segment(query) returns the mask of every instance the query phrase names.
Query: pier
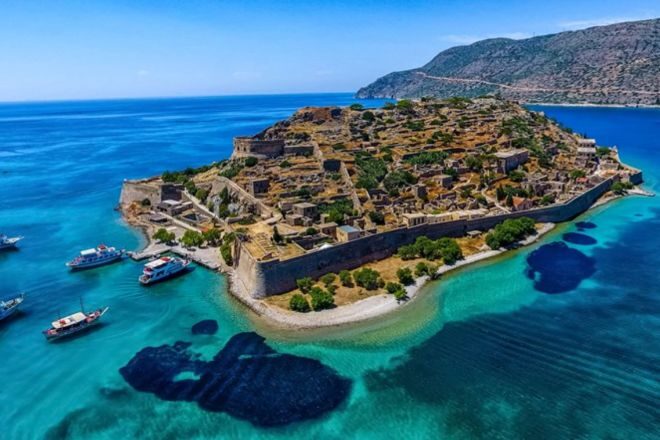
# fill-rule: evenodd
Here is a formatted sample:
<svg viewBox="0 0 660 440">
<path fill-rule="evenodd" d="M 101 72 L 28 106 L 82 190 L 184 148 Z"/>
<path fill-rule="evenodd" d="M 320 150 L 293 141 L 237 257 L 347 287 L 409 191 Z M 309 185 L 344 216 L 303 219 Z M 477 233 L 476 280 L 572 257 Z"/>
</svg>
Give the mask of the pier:
<svg viewBox="0 0 660 440">
<path fill-rule="evenodd" d="M 218 270 L 222 269 L 218 249 L 210 247 L 204 248 L 187 249 L 179 245 L 151 244 L 141 252 L 128 252 L 128 256 L 135 261 L 142 261 L 146 259 L 152 259 L 169 252 L 184 258 L 188 258 L 197 264 L 211 270 Z"/>
</svg>

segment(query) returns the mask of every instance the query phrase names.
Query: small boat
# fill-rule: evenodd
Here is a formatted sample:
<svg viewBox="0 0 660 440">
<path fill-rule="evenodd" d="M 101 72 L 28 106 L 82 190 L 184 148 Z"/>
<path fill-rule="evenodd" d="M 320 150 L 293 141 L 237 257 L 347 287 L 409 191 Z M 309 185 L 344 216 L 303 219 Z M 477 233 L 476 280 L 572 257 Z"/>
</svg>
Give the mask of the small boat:
<svg viewBox="0 0 660 440">
<path fill-rule="evenodd" d="M 52 341 L 84 331 L 97 324 L 101 318 L 107 311 L 109 307 L 100 308 L 90 313 L 84 312 L 81 305 L 81 311 L 72 314 L 61 318 L 51 323 L 51 327 L 48 330 L 42 331 L 48 341 Z"/>
<path fill-rule="evenodd" d="M 0 234 L 0 250 L 10 249 L 14 249 L 17 248 L 17 244 L 19 241 L 23 239 L 23 237 L 22 236 L 10 237 L 4 234 Z"/>
<path fill-rule="evenodd" d="M 181 258 L 165 256 L 145 264 L 142 275 L 139 278 L 140 283 L 144 285 L 150 285 L 173 277 L 187 272 L 190 264 L 190 260 L 185 260 Z"/>
<path fill-rule="evenodd" d="M 124 250 L 118 250 L 113 247 L 108 247 L 102 244 L 95 248 L 87 249 L 80 252 L 79 256 L 78 256 L 66 264 L 71 270 L 80 270 L 92 268 L 108 264 L 117 261 L 122 258 L 125 252 Z"/>
<path fill-rule="evenodd" d="M 0 321 L 8 318 L 18 311 L 18 307 L 24 300 L 24 294 L 21 294 L 20 296 L 7 300 L 0 301 Z"/>
</svg>

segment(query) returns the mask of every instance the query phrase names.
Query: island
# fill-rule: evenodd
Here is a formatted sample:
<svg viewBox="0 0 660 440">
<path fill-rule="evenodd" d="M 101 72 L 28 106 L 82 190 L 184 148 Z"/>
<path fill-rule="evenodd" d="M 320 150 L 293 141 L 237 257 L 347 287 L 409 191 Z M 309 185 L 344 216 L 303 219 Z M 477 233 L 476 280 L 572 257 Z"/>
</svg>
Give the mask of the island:
<svg viewBox="0 0 660 440">
<path fill-rule="evenodd" d="M 558 222 L 570 220 L 601 201 L 633 192 L 642 181 L 642 172 L 621 162 L 616 146 L 598 146 L 596 141 L 577 134 L 541 113 L 497 97 L 401 100 L 370 110 L 357 103 L 347 107 L 305 107 L 254 136 L 235 137 L 232 157 L 200 168 L 164 172 L 161 176 L 124 182 L 119 206 L 127 222 L 144 229 L 151 242 L 144 251 L 132 254 L 136 260 L 169 251 L 192 257 L 197 263 L 227 273 L 231 292 L 254 311 L 278 323 L 293 327 L 315 327 L 341 324 L 367 319 L 396 309 L 416 294 L 422 283 L 445 272 L 531 242 Z"/>
</svg>

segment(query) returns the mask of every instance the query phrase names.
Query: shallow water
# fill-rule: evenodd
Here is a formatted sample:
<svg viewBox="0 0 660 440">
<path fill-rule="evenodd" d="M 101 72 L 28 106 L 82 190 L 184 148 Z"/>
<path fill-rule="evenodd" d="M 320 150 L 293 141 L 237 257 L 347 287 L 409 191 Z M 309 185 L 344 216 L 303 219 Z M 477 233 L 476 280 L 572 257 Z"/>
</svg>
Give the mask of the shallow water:
<svg viewBox="0 0 660 440">
<path fill-rule="evenodd" d="M 141 265 L 128 261 L 88 272 L 68 273 L 63 263 L 80 249 L 103 242 L 133 250 L 142 244 L 140 234 L 126 226 L 114 210 L 122 180 L 222 159 L 230 153 L 231 136 L 254 133 L 301 106 L 353 103 L 350 95 L 295 95 L 279 96 L 0 105 L 0 230 L 26 236 L 20 251 L 0 254 L 0 293 L 28 292 L 22 315 L 0 325 L 0 373 L 6 380 L 0 390 L 2 438 L 257 438 L 355 438 L 653 438 L 659 427 L 660 285 L 660 203 L 657 198 L 633 197 L 602 207 L 560 227 L 532 247 L 461 270 L 427 286 L 420 298 L 397 313 L 364 325 L 306 335 L 277 331 L 257 322 L 227 294 L 224 278 L 202 269 L 147 290 L 136 283 Z M 267 355 L 316 360 L 350 384 L 350 393 L 337 405 L 305 420 L 272 427 L 258 426 L 239 414 L 247 408 L 240 388 L 246 369 L 218 397 L 234 396 L 232 411 L 203 410 L 197 401 L 171 401 L 132 388 L 118 371 L 143 349 L 186 341 L 202 362 L 210 362 L 237 334 L 256 330 L 276 353 Z M 660 110 L 542 107 L 547 114 L 607 145 L 618 144 L 623 160 L 644 168 L 647 188 L 656 189 L 660 170 Z M 56 344 L 47 344 L 40 333 L 57 314 L 76 311 L 81 295 L 87 307 L 110 305 L 104 324 L 86 336 Z M 277 390 L 307 390 L 298 376 L 281 371 L 281 362 L 255 362 L 250 374 L 264 384 L 260 399 Z M 216 334 L 192 334 L 192 325 L 209 318 L 220 324 Z M 175 380 L 198 380 L 194 371 L 183 371 Z"/>
</svg>

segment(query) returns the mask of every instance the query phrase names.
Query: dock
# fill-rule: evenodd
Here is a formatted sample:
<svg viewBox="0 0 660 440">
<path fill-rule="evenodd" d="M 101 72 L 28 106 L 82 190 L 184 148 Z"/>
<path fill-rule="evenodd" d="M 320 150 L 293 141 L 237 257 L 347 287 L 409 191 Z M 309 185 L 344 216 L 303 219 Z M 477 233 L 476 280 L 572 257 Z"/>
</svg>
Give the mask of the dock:
<svg viewBox="0 0 660 440">
<path fill-rule="evenodd" d="M 148 259 L 156 258 L 161 255 L 170 252 L 184 258 L 188 258 L 197 264 L 211 270 L 218 270 L 222 267 L 219 261 L 219 252 L 217 248 L 203 248 L 187 249 L 178 245 L 173 246 L 162 244 L 155 244 L 149 246 L 140 252 L 128 252 L 127 254 L 135 261 L 141 261 Z"/>
</svg>

